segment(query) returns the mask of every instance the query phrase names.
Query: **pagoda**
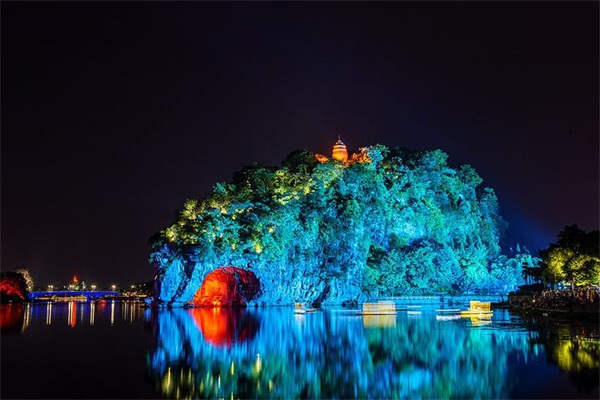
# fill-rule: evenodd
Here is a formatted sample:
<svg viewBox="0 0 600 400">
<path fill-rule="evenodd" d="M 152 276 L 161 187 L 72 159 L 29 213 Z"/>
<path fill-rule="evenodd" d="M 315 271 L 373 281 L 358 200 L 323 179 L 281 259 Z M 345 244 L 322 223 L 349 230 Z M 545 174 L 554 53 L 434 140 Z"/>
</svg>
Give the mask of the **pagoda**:
<svg viewBox="0 0 600 400">
<path fill-rule="evenodd" d="M 333 147 L 332 158 L 337 161 L 344 163 L 346 163 L 348 159 L 348 153 L 346 145 L 341 141 L 341 135 L 338 135 L 338 139 L 334 145 Z"/>
</svg>

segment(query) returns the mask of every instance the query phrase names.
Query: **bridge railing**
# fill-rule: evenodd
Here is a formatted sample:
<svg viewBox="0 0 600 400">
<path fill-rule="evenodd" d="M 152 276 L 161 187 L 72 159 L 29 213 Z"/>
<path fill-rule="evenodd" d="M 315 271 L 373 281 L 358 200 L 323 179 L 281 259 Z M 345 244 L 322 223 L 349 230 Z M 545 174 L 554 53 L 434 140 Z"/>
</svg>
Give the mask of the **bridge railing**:
<svg viewBox="0 0 600 400">
<path fill-rule="evenodd" d="M 40 298 L 53 297 L 79 297 L 83 296 L 89 299 L 94 299 L 102 297 L 113 296 L 120 296 L 120 292 L 116 291 L 42 291 L 38 292 L 31 292 L 29 295 L 30 299 L 33 300 Z"/>
</svg>

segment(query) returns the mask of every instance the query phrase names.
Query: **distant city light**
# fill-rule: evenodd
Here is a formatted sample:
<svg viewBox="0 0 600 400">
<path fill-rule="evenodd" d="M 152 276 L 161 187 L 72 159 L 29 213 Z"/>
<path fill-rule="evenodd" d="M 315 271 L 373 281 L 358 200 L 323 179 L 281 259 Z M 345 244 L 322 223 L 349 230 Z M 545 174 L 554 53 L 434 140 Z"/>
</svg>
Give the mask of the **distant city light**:
<svg viewBox="0 0 600 400">
<path fill-rule="evenodd" d="M 91 290 L 94 291 L 96 290 L 96 285 L 94 284 L 91 285 Z"/>
<path fill-rule="evenodd" d="M 117 290 L 116 289 L 116 285 L 115 284 L 111 285 L 112 292 L 113 291 Z"/>
<path fill-rule="evenodd" d="M 52 285 L 48 285 L 48 291 L 53 291 L 54 290 L 54 286 Z"/>
</svg>

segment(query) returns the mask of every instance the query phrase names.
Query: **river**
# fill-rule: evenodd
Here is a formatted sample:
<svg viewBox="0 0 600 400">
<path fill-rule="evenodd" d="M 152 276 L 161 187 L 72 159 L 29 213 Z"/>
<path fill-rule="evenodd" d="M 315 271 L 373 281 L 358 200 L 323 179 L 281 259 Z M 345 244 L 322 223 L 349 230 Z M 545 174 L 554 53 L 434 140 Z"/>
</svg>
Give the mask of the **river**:
<svg viewBox="0 0 600 400">
<path fill-rule="evenodd" d="M 495 310 L 492 319 L 464 318 L 441 318 L 435 304 L 410 305 L 390 316 L 349 315 L 332 309 L 297 316 L 291 307 L 238 309 L 149 310 L 137 302 L 68 302 L 0 305 L 1 345 L 1 398 L 388 398 L 599 398 L 600 341 L 598 323 L 562 322 L 545 318 L 538 320 L 524 319 L 505 310 Z"/>
</svg>

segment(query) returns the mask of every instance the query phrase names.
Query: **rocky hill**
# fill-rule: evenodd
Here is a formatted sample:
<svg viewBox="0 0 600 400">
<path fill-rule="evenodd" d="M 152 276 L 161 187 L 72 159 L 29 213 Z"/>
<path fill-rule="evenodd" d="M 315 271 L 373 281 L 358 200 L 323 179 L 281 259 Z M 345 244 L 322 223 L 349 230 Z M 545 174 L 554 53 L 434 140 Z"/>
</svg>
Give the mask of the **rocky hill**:
<svg viewBox="0 0 600 400">
<path fill-rule="evenodd" d="M 291 304 L 295 302 L 337 304 L 347 300 L 363 300 L 370 296 L 379 296 L 487 289 L 506 292 L 522 281 L 522 264 L 533 261 L 526 255 L 509 258 L 501 255 L 499 241 L 506 224 L 501 218 L 497 199 L 492 189 L 481 187 L 482 180 L 469 164 L 452 169 L 447 162 L 447 154 L 440 150 L 418 152 L 378 145 L 367 147 L 348 157 L 339 157 L 339 140 L 332 159 L 303 150 L 296 150 L 284 159 L 280 167 L 248 166 L 235 173 L 231 182 L 216 184 L 210 196 L 202 200 L 187 200 L 175 222 L 152 237 L 150 261 L 156 270 L 155 300 L 158 305 L 181 306 L 191 301 L 199 290 L 205 277 L 219 267 L 233 266 L 251 271 L 261 281 L 258 296 L 246 300 L 252 304 Z"/>
</svg>

